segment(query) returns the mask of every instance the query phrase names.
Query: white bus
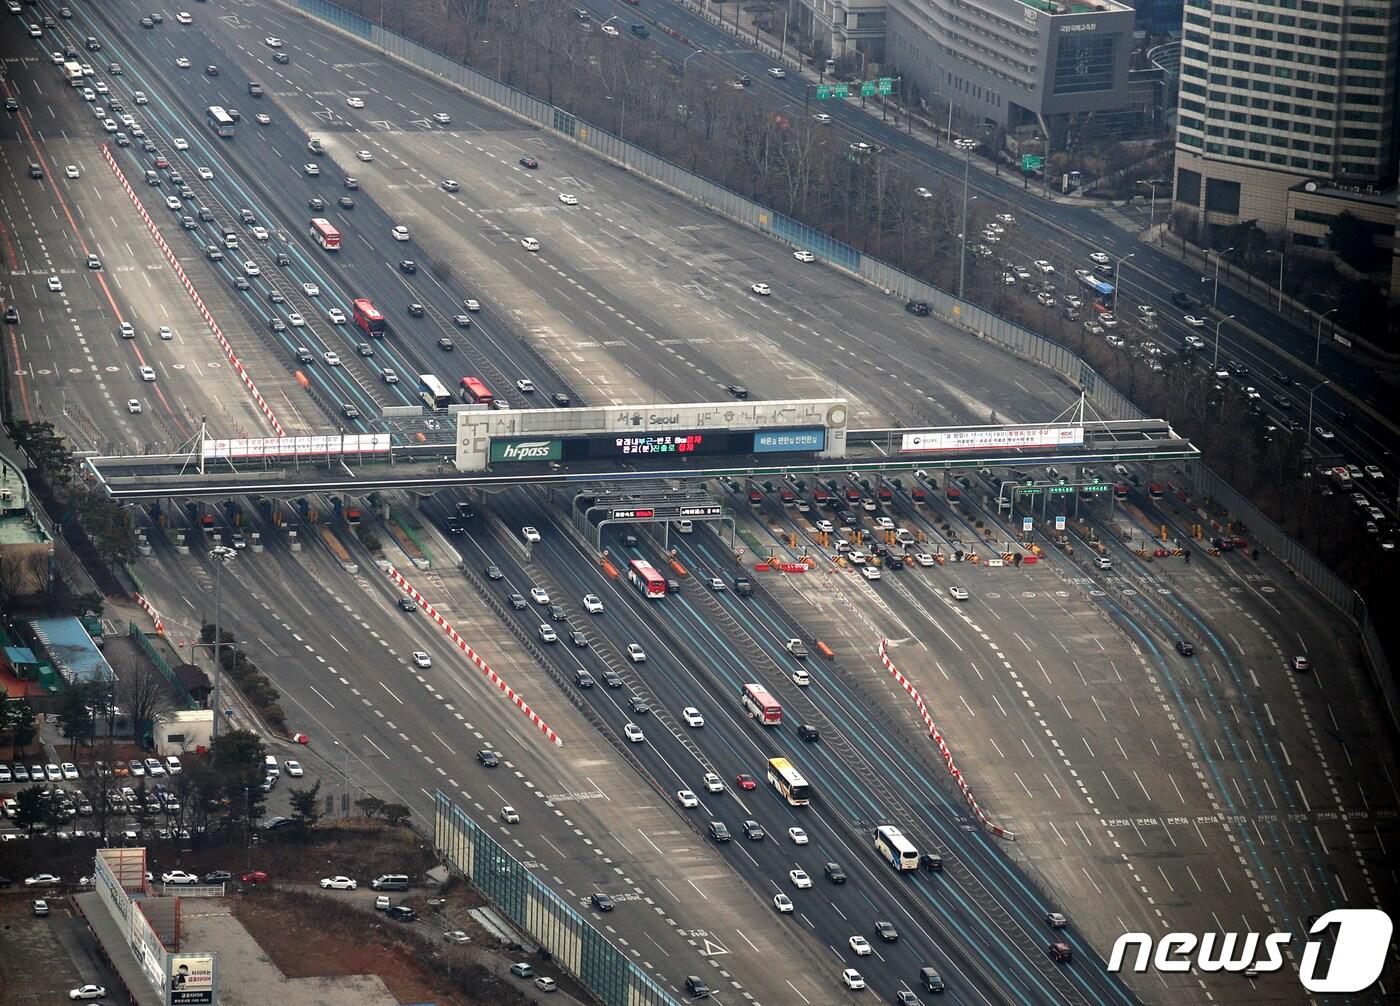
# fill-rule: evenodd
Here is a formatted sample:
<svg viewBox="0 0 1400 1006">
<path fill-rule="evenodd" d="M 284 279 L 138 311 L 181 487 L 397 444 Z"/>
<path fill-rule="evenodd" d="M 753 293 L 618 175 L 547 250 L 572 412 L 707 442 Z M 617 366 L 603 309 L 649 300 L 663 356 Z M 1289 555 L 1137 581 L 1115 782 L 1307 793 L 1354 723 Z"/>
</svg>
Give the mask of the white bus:
<svg viewBox="0 0 1400 1006">
<path fill-rule="evenodd" d="M 222 106 L 209 106 L 207 110 L 207 121 L 210 127 L 221 137 L 234 137 L 235 129 L 234 120 Z"/>
<path fill-rule="evenodd" d="M 420 374 L 418 389 L 421 398 L 427 407 L 436 410 L 444 410 L 454 401 L 451 394 L 438 378 L 431 374 Z"/>
<path fill-rule="evenodd" d="M 895 869 L 902 871 L 917 870 L 919 865 L 919 852 L 903 835 L 899 829 L 888 826 L 882 826 L 875 831 L 875 848 Z"/>
</svg>

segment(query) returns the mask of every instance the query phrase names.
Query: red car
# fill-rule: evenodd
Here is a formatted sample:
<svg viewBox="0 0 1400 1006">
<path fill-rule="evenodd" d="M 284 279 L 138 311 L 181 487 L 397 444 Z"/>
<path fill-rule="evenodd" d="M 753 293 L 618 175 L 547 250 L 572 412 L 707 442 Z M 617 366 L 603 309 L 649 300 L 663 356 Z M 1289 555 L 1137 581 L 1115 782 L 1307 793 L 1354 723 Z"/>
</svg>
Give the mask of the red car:
<svg viewBox="0 0 1400 1006">
<path fill-rule="evenodd" d="M 239 878 L 242 883 L 246 883 L 255 884 L 267 882 L 269 879 L 268 873 L 258 870 L 243 873 Z"/>
<path fill-rule="evenodd" d="M 740 788 L 744 790 L 749 791 L 756 789 L 757 784 L 753 777 L 745 773 L 741 773 L 736 776 L 736 781 Z"/>
<path fill-rule="evenodd" d="M 169 161 L 162 155 L 158 155 L 154 161 L 154 166 L 158 169 L 165 169 L 169 167 Z"/>
</svg>

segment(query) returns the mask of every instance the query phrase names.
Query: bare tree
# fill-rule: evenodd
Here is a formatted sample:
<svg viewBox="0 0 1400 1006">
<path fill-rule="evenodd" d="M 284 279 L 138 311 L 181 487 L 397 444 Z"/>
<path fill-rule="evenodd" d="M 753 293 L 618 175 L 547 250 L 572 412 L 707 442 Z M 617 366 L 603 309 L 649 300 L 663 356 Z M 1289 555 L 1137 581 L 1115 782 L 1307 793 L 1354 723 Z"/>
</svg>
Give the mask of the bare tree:
<svg viewBox="0 0 1400 1006">
<path fill-rule="evenodd" d="M 119 678 L 118 692 L 123 706 L 137 731 L 164 718 L 173 710 L 169 686 L 155 668 L 145 663 L 133 663 L 123 668 Z"/>
<path fill-rule="evenodd" d="M 15 551 L 0 551 L 0 609 L 13 610 L 15 602 L 29 591 L 29 584 L 26 557 Z"/>
</svg>

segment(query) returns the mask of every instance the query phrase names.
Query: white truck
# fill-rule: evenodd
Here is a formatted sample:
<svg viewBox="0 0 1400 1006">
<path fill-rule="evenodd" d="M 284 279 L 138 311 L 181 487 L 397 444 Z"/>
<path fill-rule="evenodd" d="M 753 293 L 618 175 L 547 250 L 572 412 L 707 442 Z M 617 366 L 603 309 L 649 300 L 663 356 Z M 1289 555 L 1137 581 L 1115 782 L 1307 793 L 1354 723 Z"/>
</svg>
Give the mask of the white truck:
<svg viewBox="0 0 1400 1006">
<path fill-rule="evenodd" d="M 795 657 L 801 659 L 805 658 L 809 655 L 809 651 L 805 643 L 799 638 L 794 637 L 787 639 L 785 645 L 785 649 Z"/>
<path fill-rule="evenodd" d="M 81 64 L 75 61 L 65 61 L 63 65 L 63 70 L 65 78 L 69 82 L 71 86 L 77 87 L 83 84 L 84 76 Z"/>
</svg>

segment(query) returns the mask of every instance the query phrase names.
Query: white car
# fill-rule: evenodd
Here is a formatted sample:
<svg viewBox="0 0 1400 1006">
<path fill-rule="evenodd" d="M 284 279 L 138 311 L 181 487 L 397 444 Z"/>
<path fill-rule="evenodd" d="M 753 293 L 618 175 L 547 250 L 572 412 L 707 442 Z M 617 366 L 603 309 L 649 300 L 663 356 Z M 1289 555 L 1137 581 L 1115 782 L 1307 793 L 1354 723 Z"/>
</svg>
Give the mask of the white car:
<svg viewBox="0 0 1400 1006">
<path fill-rule="evenodd" d="M 603 604 L 598 596 L 591 594 L 587 594 L 582 598 L 582 602 L 586 611 L 590 614 L 601 614 L 604 610 Z"/>
<path fill-rule="evenodd" d="M 61 877 L 50 873 L 41 873 L 25 878 L 24 885 L 28 887 L 43 886 L 53 886 L 61 883 Z"/>
<path fill-rule="evenodd" d="M 303 292 L 308 297 L 319 297 L 321 293 L 319 286 L 311 282 L 304 282 L 302 285 Z"/>
<path fill-rule="evenodd" d="M 362 149 L 356 151 L 355 156 L 359 161 L 368 163 L 373 161 L 373 155 L 371 151 Z"/>
<path fill-rule="evenodd" d="M 297 312 L 291 312 L 288 316 L 288 323 L 294 327 L 304 327 L 305 321 L 302 315 Z"/>
<path fill-rule="evenodd" d="M 214 176 L 212 170 L 206 166 L 198 166 L 196 169 L 196 173 L 201 180 L 207 181 L 211 181 Z"/>
<path fill-rule="evenodd" d="M 173 195 L 165 197 L 165 203 L 170 210 L 176 212 L 180 211 L 183 205 L 180 199 Z"/>
<path fill-rule="evenodd" d="M 816 261 L 816 256 L 810 250 L 800 249 L 793 252 L 793 256 L 798 262 L 809 263 Z"/>
<path fill-rule="evenodd" d="M 1384 479 L 1384 473 L 1378 466 L 1372 465 L 1367 465 L 1363 467 L 1365 472 L 1370 478 L 1377 479 Z"/>
<path fill-rule="evenodd" d="M 61 279 L 56 276 L 50 276 L 47 280 L 47 287 L 50 292 L 61 292 L 63 288 Z"/>
<path fill-rule="evenodd" d="M 364 99 L 354 96 L 347 98 L 347 103 L 348 107 L 356 109 L 363 109 L 365 106 Z"/>
<path fill-rule="evenodd" d="M 60 764 L 61 778 L 67 781 L 71 781 L 79 779 L 80 775 L 78 768 L 74 763 L 66 762 Z"/>
<path fill-rule="evenodd" d="M 1006 225 L 1014 225 L 1015 219 L 1013 215 L 1009 213 L 1000 213 L 995 216 L 997 220 Z"/>
<path fill-rule="evenodd" d="M 269 36 L 264 39 L 264 44 L 270 48 L 277 49 L 282 48 L 284 43 L 280 38 L 273 36 Z"/>
<path fill-rule="evenodd" d="M 538 628 L 538 634 L 542 642 L 549 644 L 557 643 L 558 639 L 557 635 L 553 627 L 547 624 L 541 624 Z"/>
<path fill-rule="evenodd" d="M 532 237 L 521 238 L 521 245 L 525 250 L 533 252 L 539 251 L 540 247 L 539 241 Z"/>
<path fill-rule="evenodd" d="M 156 374 L 153 368 L 147 365 L 139 366 L 139 375 L 143 381 L 150 383 L 156 381 Z"/>
<path fill-rule="evenodd" d="M 761 296 L 767 296 L 771 295 L 771 288 L 767 283 L 757 282 L 751 285 L 751 289 L 754 294 Z"/>
<path fill-rule="evenodd" d="M 332 877 L 322 878 L 319 883 L 321 888 L 325 889 L 346 890 L 357 890 L 357 882 L 353 879 L 343 876 Z"/>
<path fill-rule="evenodd" d="M 532 381 L 527 378 L 521 378 L 515 382 L 517 388 L 521 393 L 526 394 L 534 393 L 536 388 Z"/>
<path fill-rule="evenodd" d="M 450 124 L 451 120 L 450 116 L 448 114 L 439 112 L 433 114 L 432 118 L 434 122 L 440 125 L 445 125 Z"/>
<path fill-rule="evenodd" d="M 259 112 L 254 117 L 256 122 L 260 125 L 267 126 L 272 122 L 270 115 Z"/>
<path fill-rule="evenodd" d="M 107 995 L 105 987 L 93 984 L 86 984 L 79 987 L 72 989 L 68 993 L 70 1000 L 91 1000 L 103 998 Z"/>
<path fill-rule="evenodd" d="M 464 308 L 470 313 L 475 313 L 481 310 L 480 302 L 472 298 L 468 298 L 463 301 Z"/>
<path fill-rule="evenodd" d="M 881 571 L 878 567 L 871 565 L 865 565 L 861 567 L 861 572 L 868 581 L 873 581 L 881 579 Z"/>
<path fill-rule="evenodd" d="M 392 228 L 391 235 L 395 241 L 408 241 L 410 237 L 408 228 L 402 225 L 397 225 Z"/>
<path fill-rule="evenodd" d="M 682 717 L 688 727 L 695 728 L 700 728 L 704 726 L 704 718 L 697 708 L 693 707 L 686 707 L 682 713 Z"/>
<path fill-rule="evenodd" d="M 916 563 L 921 566 L 928 567 L 935 565 L 935 559 L 932 554 L 924 552 L 914 553 L 914 558 Z"/>
<path fill-rule="evenodd" d="M 162 882 L 167 885 L 171 884 L 180 885 L 194 885 L 200 883 L 199 876 L 181 870 L 167 871 L 161 875 Z"/>
<path fill-rule="evenodd" d="M 698 807 L 699 803 L 698 798 L 693 791 L 686 789 L 682 789 L 677 792 L 676 796 L 680 807 L 688 809 Z"/>
<path fill-rule="evenodd" d="M 70 164 L 65 167 L 65 174 L 68 179 L 78 179 L 80 176 L 80 171 L 77 165 Z"/>
<path fill-rule="evenodd" d="M 336 352 L 332 351 L 326 351 L 323 355 L 323 359 L 326 364 L 330 366 L 341 366 L 341 360 Z"/>
<path fill-rule="evenodd" d="M 773 902 L 777 911 L 784 914 L 794 912 L 794 906 L 791 900 L 786 894 L 778 893 L 773 897 Z"/>
<path fill-rule="evenodd" d="M 250 232 L 256 240 L 265 242 L 270 240 L 270 235 L 267 229 L 260 225 L 256 225 L 250 228 Z"/>
<path fill-rule="evenodd" d="M 632 743 L 640 743 L 644 742 L 644 735 L 642 729 L 633 723 L 629 722 L 624 725 L 624 734 L 627 740 Z"/>
<path fill-rule="evenodd" d="M 423 651 L 414 651 L 412 654 L 412 661 L 420 668 L 430 668 L 432 664 L 430 655 Z"/>
<path fill-rule="evenodd" d="M 185 57 L 178 57 L 176 60 L 176 64 L 177 68 L 186 69 L 190 67 L 191 63 L 189 59 Z"/>
<path fill-rule="evenodd" d="M 832 122 L 832 118 L 828 113 L 820 112 L 815 112 L 812 117 L 815 123 L 823 125 L 827 125 Z"/>
<path fill-rule="evenodd" d="M 1183 321 L 1189 326 L 1197 328 L 1204 327 L 1207 323 L 1207 319 L 1190 314 L 1183 316 Z"/>
<path fill-rule="evenodd" d="M 143 410 L 141 401 L 133 398 L 127 400 L 127 406 L 129 414 L 141 414 Z"/>
<path fill-rule="evenodd" d="M 460 184 L 458 181 L 451 179 L 447 179 L 442 182 L 442 188 L 446 191 L 452 193 L 458 192 L 460 189 Z"/>
<path fill-rule="evenodd" d="M 786 77 L 787 71 L 781 67 L 770 67 L 767 71 L 768 75 L 776 79 L 782 79 Z"/>
<path fill-rule="evenodd" d="M 646 662 L 647 658 L 644 650 L 639 644 L 633 643 L 629 643 L 627 647 L 627 655 L 633 663 L 637 663 Z"/>
<path fill-rule="evenodd" d="M 949 586 L 949 594 L 955 600 L 964 601 L 969 599 L 969 592 L 964 588 L 957 585 Z"/>
<path fill-rule="evenodd" d="M 1192 334 L 1186 336 L 1184 341 L 1186 345 L 1195 350 L 1203 350 L 1206 344 L 1201 337 Z"/>
<path fill-rule="evenodd" d="M 181 11 L 176 14 L 176 19 L 178 23 L 187 25 L 192 23 L 192 16 L 187 12 Z"/>
<path fill-rule="evenodd" d="M 1040 272 L 1047 275 L 1055 273 L 1055 268 L 1048 260 L 1035 260 L 1033 263 Z"/>
<path fill-rule="evenodd" d="M 345 325 L 347 322 L 347 318 L 343 311 L 337 308 L 330 308 L 327 314 L 328 320 L 335 325 Z"/>
<path fill-rule="evenodd" d="M 848 989 L 855 990 L 865 989 L 866 985 L 865 980 L 857 970 L 849 968 L 843 970 L 841 977 L 843 983 Z"/>
<path fill-rule="evenodd" d="M 854 935 L 849 938 L 848 942 L 853 952 L 858 956 L 866 956 L 872 954 L 872 948 L 864 936 L 858 935 Z"/>
<path fill-rule="evenodd" d="M 799 868 L 795 868 L 789 871 L 789 877 L 794 886 L 799 889 L 810 889 L 813 885 L 811 878 L 805 871 Z"/>
<path fill-rule="evenodd" d="M 725 791 L 725 784 L 716 773 L 706 773 L 702 779 L 702 784 L 707 791 L 713 793 L 721 793 Z"/>
<path fill-rule="evenodd" d="M 572 206 L 578 205 L 578 199 L 576 195 L 569 193 L 561 193 L 558 198 L 559 202 L 565 205 Z"/>
<path fill-rule="evenodd" d="M 605 24 L 600 28 L 604 34 L 615 37 L 619 35 L 618 29 L 614 26 L 610 24 Z"/>
<path fill-rule="evenodd" d="M 304 173 L 308 176 L 312 177 L 319 176 L 320 172 L 320 168 L 319 165 L 312 163 L 308 163 L 303 166 Z"/>
<path fill-rule="evenodd" d="M 800 827 L 793 826 L 788 829 L 788 835 L 795 844 L 800 845 L 805 845 L 809 844 L 809 838 L 805 830 Z"/>
<path fill-rule="evenodd" d="M 148 103 L 148 96 L 142 91 L 135 91 L 133 94 L 133 99 L 137 105 L 144 105 Z"/>
<path fill-rule="evenodd" d="M 1089 255 L 1089 260 L 1097 264 L 1104 265 L 1109 264 L 1111 260 L 1108 254 L 1097 250 Z"/>
<path fill-rule="evenodd" d="M 500 816 L 503 822 L 507 824 L 520 824 L 520 816 L 513 806 L 507 805 L 501 808 Z"/>
<path fill-rule="evenodd" d="M 243 263 L 244 274 L 250 277 L 258 276 L 261 274 L 260 265 L 250 260 L 248 260 Z"/>
<path fill-rule="evenodd" d="M 921 198 L 926 199 L 932 199 L 933 195 L 932 191 L 925 187 L 921 186 L 915 188 L 915 194 Z"/>
<path fill-rule="evenodd" d="M 187 140 L 182 137 L 175 137 L 172 141 L 173 146 L 178 150 L 183 151 L 188 150 L 189 145 Z"/>
<path fill-rule="evenodd" d="M 533 602 L 539 605 L 546 605 L 550 603 L 550 597 L 548 593 L 544 588 L 538 587 L 532 587 L 530 593 Z"/>
</svg>

